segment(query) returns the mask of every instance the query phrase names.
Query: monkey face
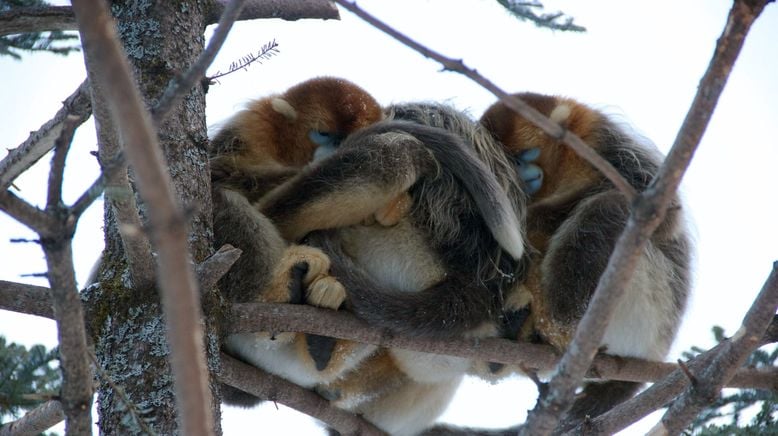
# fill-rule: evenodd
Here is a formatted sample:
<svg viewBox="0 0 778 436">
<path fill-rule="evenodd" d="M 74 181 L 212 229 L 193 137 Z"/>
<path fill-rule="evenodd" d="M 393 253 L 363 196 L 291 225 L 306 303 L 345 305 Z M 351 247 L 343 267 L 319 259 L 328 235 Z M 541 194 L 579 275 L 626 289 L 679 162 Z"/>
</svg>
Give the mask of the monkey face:
<svg viewBox="0 0 778 436">
<path fill-rule="evenodd" d="M 481 122 L 503 145 L 505 149 L 515 159 L 520 177 L 524 180 L 527 191 L 532 195 L 531 203 L 564 195 L 583 186 L 590 186 L 600 175 L 572 150 L 556 138 L 552 137 L 499 101 L 489 108 L 481 118 Z M 597 124 L 601 122 L 601 116 L 586 106 L 569 99 L 530 93 L 524 93 L 515 95 L 544 115 L 581 138 L 596 149 L 597 145 L 594 134 Z"/>
<path fill-rule="evenodd" d="M 383 118 L 382 109 L 372 96 L 356 85 L 343 79 L 328 77 L 320 77 L 303 82 L 291 88 L 274 102 L 274 109 L 286 117 L 286 122 L 282 125 L 285 148 L 294 148 L 283 154 L 294 159 L 296 165 L 304 164 L 332 153 L 346 136 Z"/>
</svg>

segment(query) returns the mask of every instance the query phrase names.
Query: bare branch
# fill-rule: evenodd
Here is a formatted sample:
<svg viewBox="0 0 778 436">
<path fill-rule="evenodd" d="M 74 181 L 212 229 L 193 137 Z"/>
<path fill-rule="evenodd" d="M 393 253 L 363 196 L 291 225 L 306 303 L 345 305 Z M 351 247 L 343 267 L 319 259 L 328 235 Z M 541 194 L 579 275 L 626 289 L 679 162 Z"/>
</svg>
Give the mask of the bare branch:
<svg viewBox="0 0 778 436">
<path fill-rule="evenodd" d="M 0 13 L 0 36 L 22 33 L 27 33 L 56 30 L 77 30 L 75 17 L 71 6 L 52 6 L 44 7 L 16 8 Z M 247 0 L 243 13 L 239 15 L 238 20 L 249 20 L 267 18 L 276 18 L 286 20 L 311 19 L 339 19 L 338 9 L 328 0 Z M 218 21 L 226 7 L 227 0 L 211 0 L 205 19 L 207 24 L 213 24 Z"/>
<path fill-rule="evenodd" d="M 219 375 L 219 380 L 229 385 L 256 396 L 261 399 L 281 403 L 307 414 L 324 422 L 336 429 L 342 435 L 384 435 L 384 433 L 368 422 L 354 414 L 331 406 L 329 402 L 314 392 L 300 387 L 279 377 L 267 373 L 222 353 L 221 358 L 221 371 Z"/>
<path fill-rule="evenodd" d="M 510 108 L 537 126 L 551 137 L 563 142 L 594 167 L 613 183 L 616 188 L 626 196 L 628 200 L 632 201 L 636 195 L 636 191 L 618 172 L 613 166 L 577 136 L 562 127 L 519 99 L 512 96 L 481 75 L 474 69 L 467 67 L 462 61 L 446 57 L 420 44 L 397 31 L 358 7 L 352 2 L 345 0 L 333 0 L 339 4 L 375 27 L 428 58 L 434 59 L 442 64 L 444 69 L 460 73 L 469 78 L 491 92 Z"/>
<path fill-rule="evenodd" d="M 55 142 L 55 151 L 52 159 L 48 185 L 47 205 L 46 210 L 52 210 L 60 206 L 62 202 L 62 188 L 65 165 L 67 154 L 71 146 L 75 130 L 80 123 L 78 117 L 69 114 L 65 119 L 59 136 Z"/>
<path fill-rule="evenodd" d="M 545 371 L 553 369 L 561 356 L 552 346 L 519 342 L 495 338 L 467 339 L 451 339 L 440 341 L 392 334 L 387 330 L 372 326 L 346 312 L 326 310 L 310 306 L 268 303 L 232 304 L 228 317 L 230 323 L 226 327 L 226 333 L 237 333 L 267 331 L 283 332 L 290 331 L 321 335 L 387 347 L 449 355 L 500 363 L 521 365 L 530 370 Z M 641 382 L 651 382 L 659 380 L 678 369 L 678 364 L 654 362 L 637 359 L 599 354 L 594 360 L 588 375 L 594 378 Z M 778 390 L 777 371 L 741 370 L 728 387 L 746 387 Z"/>
<path fill-rule="evenodd" d="M 37 435 L 64 420 L 65 416 L 60 402 L 55 400 L 50 400 L 25 414 L 23 417 L 13 422 L 7 423 L 0 427 L 0 436 Z"/>
<path fill-rule="evenodd" d="M 213 288 L 221 278 L 232 266 L 242 253 L 240 249 L 236 248 L 228 244 L 226 244 L 221 247 L 212 255 L 199 264 L 196 269 L 196 274 L 200 284 L 201 289 L 206 290 Z"/>
<path fill-rule="evenodd" d="M 76 30 L 75 16 L 73 15 L 72 8 L 68 6 L 46 6 L 44 7 L 35 7 L 13 8 L 6 11 L 0 12 L 0 37 L 13 34 L 60 30 Z"/>
<path fill-rule="evenodd" d="M 704 407 L 712 403 L 726 383 L 754 350 L 759 346 L 760 340 L 774 315 L 778 306 L 778 261 L 773 266 L 772 272 L 745 317 L 740 328 L 733 337 L 726 341 L 721 349 L 713 359 L 712 363 L 699 373 L 696 378 L 701 383 L 695 383 L 674 401 L 672 405 L 652 431 L 659 432 L 663 434 L 674 434 L 682 431 Z"/>
<path fill-rule="evenodd" d="M 637 262 L 642 255 L 645 244 L 661 222 L 705 130 L 750 26 L 764 7 L 765 2 L 753 9 L 743 5 L 744 1 L 736 0 L 724 31 L 718 42 L 711 62 L 701 81 L 693 103 L 668 155 L 652 185 L 636 200 L 632 213 L 625 229 L 618 241 L 586 312 L 578 327 L 574 338 L 550 382 L 548 395 L 540 399 L 536 407 L 529 415 L 521 434 L 543 435 L 552 432 L 561 417 L 570 407 L 574 399 L 575 392 L 599 346 L 606 327 L 617 307 L 622 292 L 634 272 Z"/>
<path fill-rule="evenodd" d="M 184 95 L 188 94 L 191 88 L 203 79 L 206 71 L 222 46 L 232 26 L 242 10 L 245 0 L 231 0 L 222 13 L 217 27 L 214 31 L 207 46 L 196 61 L 181 78 L 172 80 L 152 112 L 156 124 L 160 125 L 171 109 L 179 104 Z"/>
<path fill-rule="evenodd" d="M 778 342 L 778 315 L 775 315 L 772 320 L 765 333 L 759 346 L 777 342 Z"/>
<path fill-rule="evenodd" d="M 10 310 L 21 313 L 39 316 L 52 319 L 54 317 L 49 288 L 5 281 L 0 280 L 0 309 Z"/>
<path fill-rule="evenodd" d="M 89 96 L 89 83 L 85 80 L 63 103 L 63 107 L 55 114 L 53 118 L 42 125 L 39 130 L 31 133 L 27 140 L 16 148 L 10 151 L 6 157 L 0 162 L 0 191 L 6 191 L 15 178 L 31 166 L 54 147 L 54 142 L 59 136 L 65 120 L 68 115 L 77 117 L 79 125 L 88 119 L 91 113 L 91 102 Z"/>
<path fill-rule="evenodd" d="M 91 80 L 103 89 L 112 117 L 123 139 L 127 156 L 134 168 L 140 193 L 148 207 L 152 233 L 159 256 L 159 272 L 158 276 L 171 351 L 171 366 L 173 371 L 175 391 L 183 435 L 211 435 L 214 427 L 208 383 L 208 372 L 205 359 L 203 329 L 200 321 L 202 317 L 197 283 L 189 259 L 185 216 L 176 201 L 169 175 L 165 169 L 164 159 L 148 113 L 133 80 L 127 61 L 117 37 L 115 26 L 104 3 L 75 0 L 73 4 L 79 26 Z"/>
<path fill-rule="evenodd" d="M 339 19 L 338 10 L 330 0 L 248 0 L 237 20 L 249 20 L 267 18 L 274 18 L 292 21 L 303 19 Z M 216 22 L 222 14 L 228 0 L 212 0 L 209 12 L 206 16 L 206 23 L 211 24 Z"/>
<path fill-rule="evenodd" d="M 86 333 L 83 310 L 76 285 L 75 274 L 73 267 L 72 248 L 71 242 L 75 227 L 75 220 L 64 217 L 58 233 L 48 237 L 41 236 L 41 243 L 46 257 L 52 300 L 53 312 L 57 321 L 58 339 L 60 354 L 60 365 L 63 377 L 61 400 L 66 417 L 66 433 L 71 434 L 91 434 L 92 427 L 91 410 L 93 393 L 92 386 L 92 375 L 88 362 Z"/>
<path fill-rule="evenodd" d="M 233 304 L 227 317 L 231 321 L 226 327 L 226 333 L 238 333 L 264 331 L 296 331 L 327 336 L 383 346 L 464 357 L 478 360 L 521 365 L 527 370 L 552 370 L 560 356 L 552 346 L 509 341 L 504 339 L 456 340 L 439 341 L 392 335 L 388 331 L 370 325 L 348 313 L 327 310 L 305 305 L 295 305 L 264 303 Z M 597 378 L 641 382 L 653 382 L 662 379 L 677 370 L 678 366 L 672 363 L 652 362 L 636 359 L 598 354 L 594 360 L 588 375 Z M 49 288 L 10 282 L 0 281 L 0 309 L 8 310 L 51 318 Z M 727 387 L 778 390 L 778 370 L 741 369 Z M 238 250 L 226 245 L 197 267 L 197 274 L 203 289 L 218 279 Z M 693 370 L 699 366 L 696 359 L 690 366 Z"/>
<path fill-rule="evenodd" d="M 56 221 L 49 216 L 43 211 L 36 207 L 29 204 L 25 201 L 9 191 L 0 192 L 0 209 L 21 223 L 38 233 L 44 235 L 51 235 L 58 227 Z"/>
</svg>

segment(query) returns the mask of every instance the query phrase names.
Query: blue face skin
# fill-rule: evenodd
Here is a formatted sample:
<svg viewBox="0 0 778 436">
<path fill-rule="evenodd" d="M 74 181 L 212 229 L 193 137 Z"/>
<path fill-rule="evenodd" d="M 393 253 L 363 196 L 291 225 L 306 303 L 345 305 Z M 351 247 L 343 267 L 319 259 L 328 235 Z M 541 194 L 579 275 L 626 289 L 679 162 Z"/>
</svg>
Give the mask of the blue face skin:
<svg viewBox="0 0 778 436">
<path fill-rule="evenodd" d="M 520 178 L 524 181 L 527 190 L 527 194 L 531 195 L 536 193 L 541 189 L 543 177 L 543 172 L 540 167 L 533 163 L 540 155 L 540 148 L 531 148 L 521 152 L 514 157 L 518 174 Z"/>
<path fill-rule="evenodd" d="M 340 141 L 340 137 L 329 132 L 311 130 L 308 135 L 309 139 L 313 142 L 318 145 L 314 154 L 314 161 L 317 161 L 333 153 L 339 145 Z"/>
</svg>

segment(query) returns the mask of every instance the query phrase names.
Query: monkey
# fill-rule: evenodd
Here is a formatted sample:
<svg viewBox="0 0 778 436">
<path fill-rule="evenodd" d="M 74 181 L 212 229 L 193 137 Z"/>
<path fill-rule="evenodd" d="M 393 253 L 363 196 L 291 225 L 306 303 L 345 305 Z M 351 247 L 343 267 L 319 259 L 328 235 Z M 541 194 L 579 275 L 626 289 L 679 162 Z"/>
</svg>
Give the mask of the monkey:
<svg viewBox="0 0 778 436">
<path fill-rule="evenodd" d="M 551 137 L 499 101 L 487 109 L 479 121 L 516 161 L 533 192 L 529 200 L 526 224 L 527 237 L 533 250 L 525 282 L 517 284 L 506 299 L 506 312 L 530 312 L 529 318 L 520 326 L 514 327 L 513 335 L 526 339 L 531 335 L 562 350 L 569 344 L 609 259 L 617 239 L 625 227 L 630 211 L 630 203 L 602 174 L 560 141 Z M 601 346 L 611 354 L 661 361 L 668 352 L 677 331 L 689 297 L 692 247 L 684 219 L 681 199 L 676 195 L 663 221 L 651 237 L 619 305 L 604 334 Z M 570 98 L 527 93 L 515 95 L 582 139 L 611 164 L 638 192 L 648 188 L 661 163 L 661 155 L 652 145 L 644 143 L 603 113 Z M 640 387 L 639 383 L 611 381 L 602 383 L 591 382 L 586 384 L 560 428 L 571 429 L 588 416 L 597 416 L 634 395 Z"/>
<path fill-rule="evenodd" d="M 502 290 L 509 281 L 520 280 L 523 273 L 523 226 L 524 192 L 513 165 L 497 143 L 472 119 L 449 106 L 437 104 L 409 104 L 390 106 L 388 119 L 348 135 L 335 153 L 307 168 L 257 201 L 259 211 L 273 221 L 285 239 L 319 247 L 332 259 L 330 273 L 344 286 L 347 296 L 344 307 L 369 322 L 399 333 L 435 338 L 495 335 L 502 316 Z M 394 349 L 382 349 L 335 380 L 317 385 L 315 389 L 337 406 L 359 413 L 391 434 L 414 434 L 430 425 L 447 405 L 471 362 L 467 359 Z M 405 192 L 411 197 L 410 209 L 392 225 L 366 225 L 364 220 Z"/>
<path fill-rule="evenodd" d="M 384 116 L 382 108 L 374 98 L 362 88 L 344 79 L 325 76 L 307 80 L 290 88 L 282 94 L 265 97 L 250 102 L 247 108 L 232 116 L 217 132 L 211 142 L 210 166 L 213 179 L 221 186 L 229 188 L 241 193 L 253 202 L 270 190 L 298 172 L 300 168 L 312 161 L 317 153 L 324 154 L 331 152 L 344 137 L 350 133 L 381 120 Z"/>
<path fill-rule="evenodd" d="M 332 77 L 319 77 L 295 85 L 282 94 L 262 98 L 251 102 L 246 109 L 231 117 L 214 136 L 210 150 L 214 229 L 214 239 L 217 246 L 228 243 L 241 249 L 243 254 L 218 284 L 227 300 L 234 303 L 253 302 L 305 303 L 334 308 L 343 300 L 343 288 L 327 274 L 329 260 L 320 250 L 287 242 L 282 237 L 272 222 L 256 210 L 251 201 L 298 172 L 302 166 L 313 160 L 319 147 L 334 148 L 341 139 L 353 131 L 378 121 L 384 117 L 382 108 L 369 93 L 349 81 Z M 278 352 L 266 354 L 278 356 L 278 366 L 283 367 L 290 363 L 297 365 L 295 374 L 309 375 L 316 382 L 325 381 L 337 374 L 337 370 L 319 371 L 311 360 L 298 359 L 295 350 L 303 340 L 298 335 L 287 333 L 258 333 L 228 336 L 224 341 L 225 352 L 235 355 L 234 349 L 243 346 L 265 346 Z M 224 401 L 229 404 L 251 407 L 261 400 L 228 386 L 222 385 Z M 353 352 L 359 355 L 342 363 L 346 369 L 373 351 L 376 347 L 353 344 Z M 302 385 L 311 385 L 312 381 L 292 380 Z M 284 359 L 285 353 L 296 357 Z"/>
</svg>

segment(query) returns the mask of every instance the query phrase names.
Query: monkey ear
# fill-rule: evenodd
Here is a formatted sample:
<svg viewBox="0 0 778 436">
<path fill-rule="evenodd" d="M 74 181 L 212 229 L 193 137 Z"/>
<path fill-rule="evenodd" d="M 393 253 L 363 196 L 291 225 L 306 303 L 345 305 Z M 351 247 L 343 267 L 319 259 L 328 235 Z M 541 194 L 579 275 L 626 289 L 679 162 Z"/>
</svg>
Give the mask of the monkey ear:
<svg viewBox="0 0 778 436">
<path fill-rule="evenodd" d="M 559 124 L 563 127 L 567 128 L 572 109 L 568 104 L 562 103 L 555 107 L 549 115 L 549 118 L 553 121 Z"/>
<path fill-rule="evenodd" d="M 290 122 L 297 120 L 297 112 L 293 106 L 287 101 L 281 98 L 273 98 L 271 101 L 271 107 L 278 113 L 282 115 Z"/>
</svg>

